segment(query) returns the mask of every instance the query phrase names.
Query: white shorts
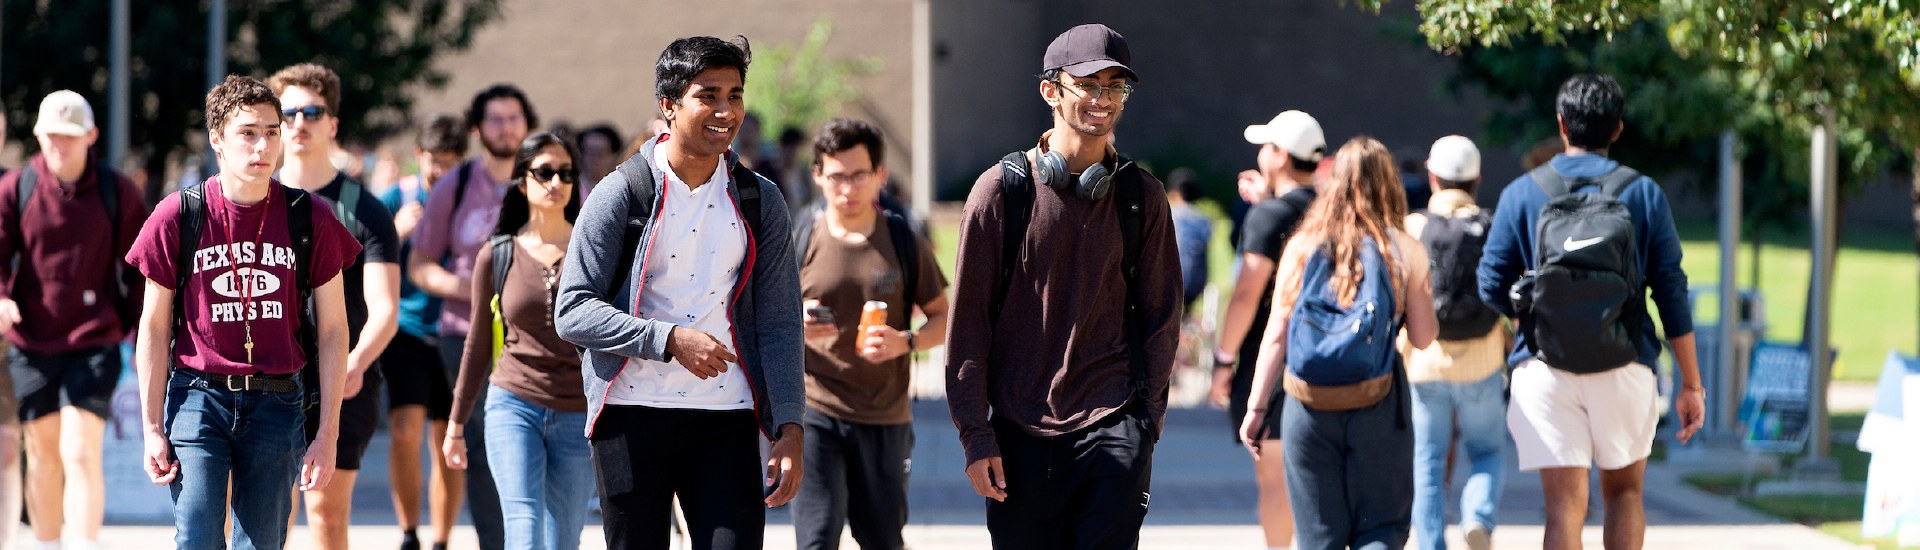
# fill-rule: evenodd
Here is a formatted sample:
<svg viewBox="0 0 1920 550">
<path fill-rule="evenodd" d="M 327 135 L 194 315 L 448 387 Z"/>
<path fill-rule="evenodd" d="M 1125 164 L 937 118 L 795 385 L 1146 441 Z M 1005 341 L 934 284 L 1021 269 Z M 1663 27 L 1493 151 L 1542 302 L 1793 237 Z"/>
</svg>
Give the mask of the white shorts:
<svg viewBox="0 0 1920 550">
<path fill-rule="evenodd" d="M 1519 467 L 1526 471 L 1560 467 L 1598 467 L 1603 470 L 1617 470 L 1649 457 L 1657 423 L 1657 379 L 1652 369 L 1637 363 L 1599 373 L 1577 374 L 1553 368 L 1536 359 L 1526 360 L 1512 373 L 1510 402 L 1507 415 L 1509 428 L 1516 445 Z"/>
</svg>

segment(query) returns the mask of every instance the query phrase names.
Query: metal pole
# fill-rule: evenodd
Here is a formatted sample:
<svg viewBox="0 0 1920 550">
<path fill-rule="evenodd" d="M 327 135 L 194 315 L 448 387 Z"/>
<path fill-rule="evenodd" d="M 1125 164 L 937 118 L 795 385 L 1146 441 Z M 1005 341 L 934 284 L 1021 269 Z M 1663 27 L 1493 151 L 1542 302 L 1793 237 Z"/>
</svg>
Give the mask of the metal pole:
<svg viewBox="0 0 1920 550">
<path fill-rule="evenodd" d="M 207 37 L 208 45 L 206 60 L 207 68 L 207 89 L 210 90 L 223 82 L 226 76 L 227 12 L 225 0 L 209 0 Z M 218 165 L 210 141 L 206 148 L 205 177 L 218 173 Z"/>
<path fill-rule="evenodd" d="M 931 0 L 915 0 L 913 4 L 913 54 L 914 62 L 912 76 L 913 102 L 912 111 L 912 209 L 922 217 L 929 214 L 934 194 L 934 164 L 932 100 L 932 66 L 933 62 L 931 28 Z"/>
<path fill-rule="evenodd" d="M 1829 431 L 1826 394 L 1831 365 L 1829 332 L 1833 259 L 1835 254 L 1837 179 L 1837 146 L 1834 134 L 1836 124 L 1832 107 L 1821 108 L 1823 120 L 1814 130 L 1812 142 L 1812 212 L 1814 228 L 1812 286 L 1808 315 L 1810 327 L 1807 347 L 1811 357 L 1812 372 L 1809 387 L 1809 455 L 1813 463 L 1828 458 Z"/>
<path fill-rule="evenodd" d="M 1740 301 L 1737 282 L 1737 253 L 1740 242 L 1742 176 L 1737 154 L 1737 137 L 1731 129 L 1722 134 L 1720 142 L 1720 220 L 1719 230 L 1720 250 L 1719 315 L 1720 338 L 1718 358 L 1717 388 L 1710 389 L 1709 394 L 1716 397 L 1714 402 L 1712 431 L 1731 435 L 1737 431 L 1737 411 L 1743 392 L 1736 375 L 1740 365 L 1738 350 L 1742 347 L 1738 337 Z"/>
<path fill-rule="evenodd" d="M 127 154 L 129 139 L 129 89 L 130 9 L 129 0 L 113 0 L 111 8 L 111 31 L 110 74 L 108 106 L 108 126 L 107 159 L 111 166 L 118 167 Z"/>
</svg>

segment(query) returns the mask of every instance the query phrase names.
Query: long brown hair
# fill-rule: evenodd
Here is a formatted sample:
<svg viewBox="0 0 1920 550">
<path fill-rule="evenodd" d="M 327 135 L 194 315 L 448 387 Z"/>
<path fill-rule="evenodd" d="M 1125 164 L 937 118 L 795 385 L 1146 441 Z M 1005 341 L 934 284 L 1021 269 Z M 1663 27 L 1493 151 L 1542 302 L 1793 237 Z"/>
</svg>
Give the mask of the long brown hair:
<svg viewBox="0 0 1920 550">
<path fill-rule="evenodd" d="M 1385 146 L 1371 137 L 1358 136 L 1343 145 L 1333 159 L 1331 181 L 1312 205 L 1294 235 L 1290 238 L 1288 248 L 1301 247 L 1296 257 L 1300 261 L 1279 284 L 1280 306 L 1289 312 L 1300 293 L 1301 268 L 1313 252 L 1320 251 L 1330 256 L 1334 270 L 1329 282 L 1342 307 L 1351 307 L 1364 274 L 1360 258 L 1362 239 L 1370 236 L 1385 260 L 1396 291 L 1404 287 L 1405 270 L 1393 249 L 1397 244 L 1390 234 L 1403 231 L 1407 210 L 1405 193 L 1391 154 Z"/>
</svg>

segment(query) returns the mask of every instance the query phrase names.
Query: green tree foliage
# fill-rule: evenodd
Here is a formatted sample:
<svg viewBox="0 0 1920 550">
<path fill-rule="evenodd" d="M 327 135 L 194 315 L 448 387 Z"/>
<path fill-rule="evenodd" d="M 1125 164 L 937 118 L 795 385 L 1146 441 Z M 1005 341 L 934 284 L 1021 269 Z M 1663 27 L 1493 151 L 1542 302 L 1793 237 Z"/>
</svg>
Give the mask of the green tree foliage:
<svg viewBox="0 0 1920 550">
<path fill-rule="evenodd" d="M 372 142 L 405 127 L 416 89 L 443 86 L 448 76 L 432 67 L 438 56 L 468 47 L 479 28 L 501 14 L 496 0 L 228 0 L 228 72 L 264 77 L 281 67 L 310 60 L 334 69 L 342 76 L 341 135 L 345 141 Z M 7 136 L 26 142 L 29 152 L 38 149 L 29 134 L 41 98 L 54 90 L 73 89 L 88 97 L 104 126 L 107 105 L 110 2 L 106 0 L 0 0 L 0 98 L 8 112 Z M 200 0 L 136 0 L 131 2 L 130 89 L 130 144 L 147 152 L 149 173 L 157 174 L 171 152 L 199 147 L 205 142 L 203 106 L 206 89 L 206 5 Z"/>
<path fill-rule="evenodd" d="M 810 131 L 837 114 L 841 103 L 859 97 L 859 87 L 850 81 L 850 77 L 877 73 L 885 66 L 879 57 L 829 57 L 824 49 L 832 34 L 832 19 L 824 14 L 812 24 L 804 40 L 797 44 L 786 42 L 776 44 L 771 50 L 758 53 L 749 70 L 747 81 L 752 93 L 747 94 L 747 109 L 762 120 L 763 140 L 774 143 L 783 130 L 790 128 Z"/>
</svg>

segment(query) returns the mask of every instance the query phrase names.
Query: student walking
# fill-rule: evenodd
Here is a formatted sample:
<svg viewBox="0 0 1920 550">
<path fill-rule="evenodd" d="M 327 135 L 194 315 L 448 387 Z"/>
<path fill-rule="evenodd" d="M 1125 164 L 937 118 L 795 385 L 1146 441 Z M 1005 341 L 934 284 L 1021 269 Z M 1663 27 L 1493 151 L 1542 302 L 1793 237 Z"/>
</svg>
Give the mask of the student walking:
<svg viewBox="0 0 1920 550">
<path fill-rule="evenodd" d="M 881 182 L 885 182 L 884 143 L 876 129 L 861 121 L 838 119 L 827 122 L 813 141 L 813 178 L 826 204 L 814 217 L 796 220 L 794 244 L 800 267 L 802 297 L 807 300 L 805 474 L 793 510 L 799 549 L 838 549 L 843 526 L 849 526 L 861 549 L 905 549 L 902 531 L 908 520 L 907 492 L 914 438 L 909 390 L 912 351 L 931 349 L 945 341 L 947 308 L 946 281 L 933 254 L 931 243 L 915 234 L 903 218 L 883 212 L 877 205 Z M 870 325 L 865 312 L 876 302 L 884 304 L 883 322 Z M 908 328 L 916 306 L 927 316 L 918 331 Z"/>
<path fill-rule="evenodd" d="M 1501 194 L 1478 271 L 1480 299 L 1519 322 L 1518 345 L 1508 360 L 1514 367 L 1507 418 L 1522 471 L 1540 471 L 1546 506 L 1545 547 L 1551 550 L 1581 549 L 1580 528 L 1587 514 L 1589 467 L 1598 467 L 1605 514 L 1605 540 L 1607 549 L 1639 549 L 1646 531 L 1640 491 L 1657 423 L 1657 378 L 1652 369 L 1661 349 L 1643 297 L 1650 290 L 1682 381 L 1674 405 L 1683 444 L 1703 423 L 1703 388 L 1698 370 L 1680 245 L 1666 197 L 1655 181 L 1607 157 L 1607 150 L 1623 130 L 1624 93 L 1611 76 L 1584 74 L 1571 77 L 1558 91 L 1557 116 L 1565 151 L 1511 183 Z"/>
<path fill-rule="evenodd" d="M 500 494 L 508 550 L 573 550 L 578 548 L 591 488 L 592 467 L 588 442 L 581 436 L 586 424 L 586 405 L 579 357 L 574 347 L 554 331 L 554 306 L 561 265 L 581 203 L 574 191 L 579 178 L 579 156 L 572 144 L 551 133 L 541 132 L 528 137 L 521 145 L 493 237 L 477 256 L 483 276 L 474 278 L 471 320 L 491 334 L 468 339 L 456 386 L 453 418 L 468 418 L 487 385 L 483 414 L 487 418 L 491 472 Z M 462 422 L 451 423 L 441 446 L 451 468 L 464 468 L 467 459 Z"/>
<path fill-rule="evenodd" d="M 608 176 L 583 208 L 562 269 L 555 325 L 560 336 L 588 350 L 582 366 L 587 400 L 587 424 L 609 548 L 668 548 L 668 512 L 677 495 L 696 548 L 760 548 L 765 530 L 765 509 L 792 500 L 803 473 L 804 374 L 800 282 L 790 240 L 788 215 L 777 186 L 741 166 L 729 149 L 744 114 L 745 76 L 750 57 L 744 37 L 737 43 L 709 37 L 675 39 L 662 53 L 655 67 L 657 104 L 670 126 Z M 761 469 L 761 443 L 771 440 L 771 451 Z"/>
<path fill-rule="evenodd" d="M 283 163 L 280 173 L 285 185 L 319 195 L 361 246 L 360 252 L 341 274 L 349 334 L 346 376 L 343 388 L 334 478 L 325 488 L 305 491 L 307 516 L 317 547 L 328 550 L 345 550 L 355 481 L 365 452 L 379 424 L 382 371 L 378 358 L 397 329 L 400 247 L 389 212 L 364 185 L 334 168 L 330 161 L 339 127 L 338 110 L 341 87 L 339 77 L 331 70 L 317 64 L 305 63 L 281 69 L 266 80 L 281 102 Z M 318 430 L 320 418 L 309 415 L 306 424 L 309 439 Z M 316 370 L 303 370 L 307 384 L 314 384 Z"/>
<path fill-rule="evenodd" d="M 121 340 L 134 328 L 144 289 L 140 275 L 124 261 L 148 213 L 138 188 L 89 152 L 99 135 L 89 103 L 76 92 L 61 90 L 44 97 L 33 132 L 42 150 L 24 166 L 0 178 L 0 328 L 10 346 L 7 356 L 12 386 L 0 415 L 24 425 L 27 476 L 26 503 L 41 550 L 60 550 L 63 527 L 73 526 L 79 537 L 67 546 L 72 550 L 95 550 L 106 504 L 101 449 L 112 396 L 122 373 Z M 19 522 L 18 494 L 0 508 L 0 521 L 12 526 Z M 6 437 L 10 479 L 17 488 L 18 463 L 10 460 L 20 455 L 16 437 Z"/>
<path fill-rule="evenodd" d="M 475 95 L 466 114 L 466 123 L 484 147 L 482 156 L 460 165 L 435 183 L 414 231 L 408 265 L 410 279 L 422 289 L 443 300 L 439 324 L 439 354 L 446 369 L 457 369 L 469 338 L 471 306 L 469 302 L 477 255 L 496 227 L 499 212 L 520 144 L 540 120 L 523 91 L 509 84 L 496 84 Z M 467 503 L 482 550 L 501 550 L 504 536 L 499 501 L 488 466 L 482 408 L 463 420 L 468 450 Z M 457 373 L 448 372 L 448 380 L 457 379 Z"/>
<path fill-rule="evenodd" d="M 396 514 L 403 532 L 401 550 L 421 550 L 416 528 L 420 525 L 420 497 L 423 483 L 419 450 L 423 440 L 437 442 L 444 439 L 452 403 L 452 383 L 439 351 L 438 322 L 441 309 L 440 299 L 414 285 L 402 265 L 397 332 L 381 354 L 380 362 L 388 383 L 390 444 L 388 470 Z M 416 130 L 415 157 L 421 172 L 402 179 L 381 195 L 381 201 L 393 214 L 396 233 L 401 242 L 400 258 L 411 258 L 411 236 L 421 220 L 426 199 L 436 182 L 455 169 L 467 152 L 468 125 L 454 114 L 435 113 Z M 432 550 L 444 550 L 453 528 L 466 485 L 464 471 L 447 468 L 440 444 L 428 445 L 432 481 L 427 484 Z"/>
<path fill-rule="evenodd" d="M 1413 444 L 1404 366 L 1392 343 L 1403 328 L 1413 348 L 1427 348 L 1436 332 L 1426 254 L 1420 243 L 1404 233 L 1405 196 L 1390 154 L 1380 142 L 1362 136 L 1347 142 L 1334 157 L 1331 181 L 1301 223 L 1278 264 L 1277 295 L 1256 368 L 1253 395 L 1285 389 L 1280 425 L 1288 490 L 1299 549 L 1396 550 L 1405 546 L 1411 521 Z M 1266 449 L 1257 435 L 1270 411 L 1257 406 L 1250 408 L 1241 428 L 1242 438 L 1257 460 Z"/>
<path fill-rule="evenodd" d="M 256 80 L 236 74 L 209 92 L 206 102 L 208 132 L 221 172 L 164 199 L 145 223 L 126 260 L 147 279 L 135 359 L 140 380 L 146 471 L 155 484 L 170 486 L 175 508 L 176 546 L 186 550 L 211 550 L 229 547 L 222 529 L 230 504 L 233 515 L 232 548 L 276 550 L 284 545 L 291 503 L 288 487 L 309 491 L 326 488 L 333 474 L 349 338 L 341 271 L 353 263 L 361 247 L 324 202 L 270 178 L 281 151 L 281 105 L 270 88 Z M 318 401 L 309 412 L 302 368 L 317 368 Z M 310 444 L 303 433 L 306 414 L 319 414 L 320 424 Z"/>
<path fill-rule="evenodd" d="M 24 503 L 22 494 L 21 442 L 17 400 L 9 367 L 0 369 L 0 518 L 19 518 Z M 0 521 L 0 540 L 15 540 L 20 522 L 10 521 Z M 0 348 L 11 354 L 12 345 L 9 340 L 0 337 Z M 0 128 L 6 127 L 6 116 L 0 112 Z M 0 134 L 0 151 L 6 147 L 6 137 Z M 0 165 L 0 176 L 5 176 L 10 171 Z M 10 284 L 0 284 L 0 292 L 5 292 Z M 9 317 L 16 325 L 19 320 L 17 314 Z M 7 277 L 11 278 L 11 271 L 6 271 Z M 13 212 L 17 218 L 19 212 Z"/>
<path fill-rule="evenodd" d="M 1252 393 L 1255 365 L 1260 356 L 1261 336 L 1266 333 L 1272 309 L 1276 263 L 1317 195 L 1313 176 L 1326 152 L 1324 132 L 1316 119 L 1299 110 L 1284 111 L 1264 125 L 1247 126 L 1244 138 L 1261 147 L 1256 159 L 1257 169 L 1241 173 L 1242 184 L 1259 189 L 1265 197 L 1246 212 L 1239 246 L 1240 269 L 1223 321 L 1220 343 L 1215 352 L 1212 395 L 1215 403 L 1227 405 L 1236 442 L 1242 440 L 1238 428 L 1249 407 L 1264 408 L 1272 413 L 1256 435 L 1264 441 L 1255 466 L 1260 499 L 1259 513 L 1269 549 L 1289 547 L 1294 532 L 1281 449 L 1277 393 Z"/>
<path fill-rule="evenodd" d="M 1398 346 L 1406 362 L 1412 395 L 1415 454 L 1413 519 L 1417 546 L 1423 550 L 1445 550 L 1444 538 L 1449 457 L 1457 437 L 1471 470 L 1460 497 L 1461 529 L 1469 550 L 1488 550 L 1506 466 L 1505 366 L 1512 339 L 1504 318 L 1480 300 L 1476 273 L 1491 216 L 1475 204 L 1474 193 L 1480 181 L 1480 154 L 1468 137 L 1445 136 L 1434 143 L 1424 165 L 1431 196 L 1422 209 L 1406 218 L 1407 234 L 1421 241 L 1433 262 L 1430 280 L 1438 329 L 1437 345 L 1415 350 L 1403 336 Z"/>
<path fill-rule="evenodd" d="M 978 178 L 963 213 L 947 369 L 947 392 L 975 491 L 986 498 L 987 520 L 995 548 L 1132 548 L 1149 507 L 1152 454 L 1161 429 L 1181 313 L 1181 277 L 1169 208 L 1161 183 L 1107 144 L 1136 79 L 1125 38 L 1102 24 L 1076 26 L 1057 37 L 1045 51 L 1038 92 L 1053 113 L 1053 127 L 1033 149 L 1010 154 Z"/>
</svg>

